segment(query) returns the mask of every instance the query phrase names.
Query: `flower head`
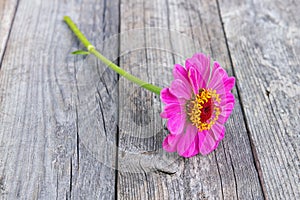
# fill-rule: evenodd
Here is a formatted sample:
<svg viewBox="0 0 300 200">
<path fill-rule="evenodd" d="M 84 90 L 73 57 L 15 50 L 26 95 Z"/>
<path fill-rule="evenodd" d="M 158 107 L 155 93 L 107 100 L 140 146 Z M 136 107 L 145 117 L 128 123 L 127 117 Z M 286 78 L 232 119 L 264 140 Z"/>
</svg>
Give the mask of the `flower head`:
<svg viewBox="0 0 300 200">
<path fill-rule="evenodd" d="M 187 59 L 184 67 L 180 65 L 176 64 L 173 71 L 174 80 L 169 88 L 162 89 L 161 94 L 161 99 L 166 105 L 160 116 L 167 119 L 167 126 L 170 133 L 163 141 L 163 147 L 166 151 L 171 152 L 177 151 L 179 155 L 186 157 L 190 157 L 200 153 L 204 156 L 216 149 L 219 143 L 223 139 L 225 132 L 224 124 L 232 112 L 234 105 L 234 97 L 231 91 L 235 83 L 235 77 L 229 77 L 224 69 L 220 66 L 218 62 L 214 62 L 212 69 L 210 67 L 210 58 L 202 54 L 196 54 L 191 58 Z"/>
</svg>

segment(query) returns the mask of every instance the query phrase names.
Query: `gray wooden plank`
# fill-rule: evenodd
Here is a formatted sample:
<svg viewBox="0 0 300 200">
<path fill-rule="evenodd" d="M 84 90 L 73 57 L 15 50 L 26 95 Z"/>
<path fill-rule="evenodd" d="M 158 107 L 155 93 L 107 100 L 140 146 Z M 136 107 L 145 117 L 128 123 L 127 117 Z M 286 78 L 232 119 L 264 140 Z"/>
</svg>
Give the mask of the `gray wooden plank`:
<svg viewBox="0 0 300 200">
<path fill-rule="evenodd" d="M 261 178 L 264 183 L 265 192 L 268 199 L 300 199 L 300 131 L 299 133 L 300 125 L 300 103 L 299 99 L 300 95 L 300 64 L 299 60 L 300 48 L 300 21 L 298 15 L 300 7 L 299 1 L 275 1 L 271 0 L 255 1 L 243 1 L 234 0 L 230 1 L 220 1 L 220 8 L 234 67 L 238 82 L 238 86 L 239 92 L 243 101 L 243 107 L 250 135 L 253 142 L 262 174 Z"/>
<path fill-rule="evenodd" d="M 117 126 L 117 114 L 115 110 L 117 106 L 117 91 L 113 89 L 118 76 L 92 57 L 74 56 L 69 53 L 82 47 L 62 19 L 64 15 L 70 15 L 88 37 L 108 58 L 113 59 L 117 58 L 118 48 L 118 36 L 108 43 L 104 42 L 109 35 L 118 33 L 118 1 L 97 1 L 72 2 L 32 0 L 33 1 L 20 1 L 1 68 L 0 79 L 1 102 L 0 107 L 0 153 L 1 199 L 113 199 L 115 195 L 115 149 Z"/>
<path fill-rule="evenodd" d="M 254 161 L 254 160 L 238 97 L 236 101 L 236 105 L 233 113 L 226 125 L 227 131 L 225 138 L 216 151 L 207 156 L 198 156 L 187 159 L 181 158 L 177 155 L 163 152 L 161 144 L 166 132 L 163 128 L 163 122 L 159 116 L 161 109 L 159 97 L 136 86 L 120 77 L 119 88 L 119 144 L 118 181 L 117 194 L 120 199 L 229 199 L 263 199 L 263 195 Z M 184 64 L 184 59 L 191 56 L 196 52 L 204 52 L 210 55 L 221 63 L 232 76 L 232 71 L 216 2 L 202 1 L 167 0 L 141 1 L 143 0 L 129 1 L 122 0 L 121 5 L 121 40 L 120 65 L 128 71 L 145 80 L 160 86 L 168 86 L 172 78 L 171 74 L 174 63 Z"/>
<path fill-rule="evenodd" d="M 18 1 L 16 0 L 2 0 L 0 3 L 0 64 L 2 59 L 6 45 L 10 32 L 11 27 L 15 14 L 16 8 L 17 10 L 17 5 Z"/>
</svg>

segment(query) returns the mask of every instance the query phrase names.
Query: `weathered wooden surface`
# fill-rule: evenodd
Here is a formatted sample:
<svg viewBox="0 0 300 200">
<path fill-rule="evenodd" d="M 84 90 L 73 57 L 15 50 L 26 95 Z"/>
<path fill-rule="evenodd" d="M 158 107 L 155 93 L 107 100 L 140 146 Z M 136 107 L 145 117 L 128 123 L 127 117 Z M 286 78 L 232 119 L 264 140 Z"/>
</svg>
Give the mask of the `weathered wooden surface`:
<svg viewBox="0 0 300 200">
<path fill-rule="evenodd" d="M 270 199 L 300 199 L 300 99 L 300 63 L 299 59 L 300 49 L 300 22 L 298 14 L 300 7 L 299 1 L 278 1 L 268 0 L 256 2 L 235 0 L 237 1 L 221 1 L 220 4 L 221 11 L 232 60 L 236 75 L 238 79 L 238 87 L 243 104 L 244 112 L 249 134 L 253 142 L 253 148 L 257 153 L 257 160 L 260 165 L 261 171 L 261 178 L 264 184 L 266 195 Z"/>
<path fill-rule="evenodd" d="M 238 100 L 234 113 L 227 125 L 227 136 L 216 152 L 205 157 L 199 156 L 188 159 L 181 159 L 177 154 L 165 157 L 164 153 L 161 149 L 162 137 L 166 135 L 162 130 L 163 124 L 158 114 L 162 111 L 157 97 L 139 88 L 132 91 L 133 84 L 121 79 L 119 96 L 120 108 L 120 137 L 119 145 L 123 152 L 119 156 L 119 166 L 125 163 L 132 172 L 120 169 L 118 180 L 118 198 L 125 199 L 194 199 L 202 198 L 233 199 L 239 198 L 244 199 L 262 199 L 263 196 L 251 149 L 240 106 Z M 120 65 L 131 72 L 151 82 L 161 86 L 168 86 L 172 78 L 171 74 L 174 62 L 184 64 L 183 59 L 198 51 L 208 53 L 221 62 L 230 73 L 231 69 L 226 46 L 218 12 L 217 3 L 208 1 L 171 1 L 122 1 L 121 6 L 122 19 L 121 26 L 125 38 L 121 37 L 121 56 Z M 127 154 L 136 154 L 135 162 L 127 163 L 128 159 L 121 162 L 122 155 L 126 158 Z"/>
<path fill-rule="evenodd" d="M 299 157 L 300 73 L 299 67 L 300 39 L 299 22 L 297 15 L 300 3 L 265 0 L 257 2 L 232 0 L 228 1 L 141 0 L 61 1 L 23 0 L 15 1 L 1 0 L 0 6 L 0 199 L 196 199 L 299 199 L 300 171 Z M 159 114 L 162 108 L 159 97 L 136 86 L 116 74 L 92 56 L 74 56 L 69 53 L 82 47 L 62 20 L 64 15 L 70 15 L 95 46 L 106 56 L 131 73 L 160 86 L 168 86 L 172 79 L 171 73 L 174 63 L 184 64 L 184 59 L 191 56 L 196 52 L 204 52 L 220 62 L 227 72 L 237 78 L 237 86 L 234 90 L 236 101 L 235 110 L 226 125 L 226 135 L 216 151 L 205 157 L 201 156 L 185 159 L 163 151 L 161 145 L 163 138 L 167 134 Z"/>
<path fill-rule="evenodd" d="M 7 41 L 9 36 L 16 10 L 17 6 L 17 0 L 13 0 L 11 1 L 0 1 L 0 60 L 2 60 L 3 53 L 4 53 Z"/>
<path fill-rule="evenodd" d="M 110 44 L 110 49 L 103 45 L 103 39 L 108 35 L 118 33 L 118 2 L 102 1 L 95 5 L 95 1 L 87 1 L 83 3 L 73 2 L 63 3 L 59 1 L 20 1 L 18 7 L 1 67 L 0 80 L 1 93 L 0 116 L 0 145 L 1 199 L 99 199 L 114 199 L 115 193 L 115 146 L 103 145 L 102 138 L 115 143 L 117 126 L 109 117 L 117 118 L 117 113 L 110 110 L 117 107 L 117 92 L 105 90 L 106 85 L 112 85 L 117 81 L 117 76 L 111 72 L 104 73 L 105 66 L 98 62 L 93 57 L 73 56 L 69 53 L 82 47 L 61 19 L 68 13 L 79 25 L 95 45 L 111 58 L 117 57 L 118 49 L 118 39 Z M 101 158 L 97 154 L 89 145 L 94 145 L 101 154 Z M 100 113 L 111 113 L 103 118 Z M 111 108 L 107 106 L 110 101 Z"/>
</svg>

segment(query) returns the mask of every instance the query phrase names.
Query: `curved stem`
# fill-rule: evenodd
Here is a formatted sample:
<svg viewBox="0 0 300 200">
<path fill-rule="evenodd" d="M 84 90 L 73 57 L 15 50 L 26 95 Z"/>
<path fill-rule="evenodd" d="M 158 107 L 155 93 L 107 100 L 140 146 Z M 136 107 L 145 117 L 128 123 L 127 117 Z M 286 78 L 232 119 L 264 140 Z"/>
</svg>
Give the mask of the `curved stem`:
<svg viewBox="0 0 300 200">
<path fill-rule="evenodd" d="M 72 31 L 88 50 L 89 52 L 93 54 L 105 64 L 120 75 L 129 80 L 146 89 L 159 95 L 162 88 L 159 87 L 146 82 L 130 74 L 121 68 L 105 57 L 99 52 L 95 49 L 95 48 L 78 28 L 74 22 L 72 21 L 70 17 L 66 16 L 64 16 L 64 20 Z"/>
</svg>

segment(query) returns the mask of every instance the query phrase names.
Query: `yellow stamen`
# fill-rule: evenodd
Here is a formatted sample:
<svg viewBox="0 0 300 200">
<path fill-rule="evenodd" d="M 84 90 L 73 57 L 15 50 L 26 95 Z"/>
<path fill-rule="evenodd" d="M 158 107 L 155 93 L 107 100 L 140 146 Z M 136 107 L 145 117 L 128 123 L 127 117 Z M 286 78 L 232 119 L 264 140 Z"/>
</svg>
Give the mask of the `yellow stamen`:
<svg viewBox="0 0 300 200">
<path fill-rule="evenodd" d="M 189 119 L 193 125 L 197 127 L 199 131 L 207 130 L 211 129 L 211 128 L 215 123 L 217 121 L 220 114 L 220 109 L 218 105 L 220 104 L 221 100 L 219 96 L 220 95 L 216 93 L 216 90 L 208 89 L 201 89 L 198 94 L 195 95 L 192 99 L 187 102 L 186 107 L 186 111 Z"/>
</svg>

